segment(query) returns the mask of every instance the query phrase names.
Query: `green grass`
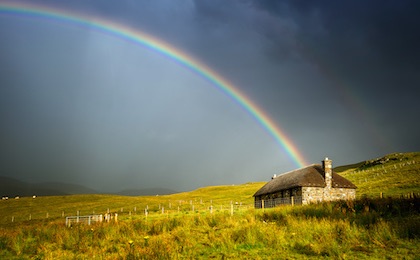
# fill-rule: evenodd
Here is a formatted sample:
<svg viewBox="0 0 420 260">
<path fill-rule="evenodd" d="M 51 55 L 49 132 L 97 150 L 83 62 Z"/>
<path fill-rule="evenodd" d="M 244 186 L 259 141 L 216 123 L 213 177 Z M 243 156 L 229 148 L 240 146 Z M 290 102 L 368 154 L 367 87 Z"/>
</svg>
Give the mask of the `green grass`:
<svg viewBox="0 0 420 260">
<path fill-rule="evenodd" d="M 253 194 L 266 183 L 248 183 L 240 185 L 218 186 L 201 188 L 194 191 L 162 196 L 146 196 L 136 197 L 105 195 L 81 195 L 12 199 L 0 202 L 0 259 L 206 259 L 210 258 L 269 259 L 417 259 L 420 254 L 420 198 L 401 198 L 401 194 L 419 194 L 419 183 L 420 153 L 394 154 L 346 167 L 340 174 L 348 178 L 358 186 L 356 202 L 338 202 L 260 210 L 253 209 Z M 73 225 L 65 227 L 65 216 L 77 215 L 104 214 L 108 211 L 119 214 L 118 222 Z M 147 206 L 150 213 L 145 217 L 144 210 Z M 384 199 L 379 199 L 379 192 L 384 192 Z"/>
<path fill-rule="evenodd" d="M 0 259 L 7 259 L 206 259 L 210 258 L 263 259 L 302 259 L 312 258 L 351 259 L 386 259 L 415 259 L 420 253 L 419 241 L 420 237 L 419 199 L 365 199 L 352 202 L 337 202 L 294 207 L 288 206 L 273 209 L 261 210 L 248 209 L 238 210 L 232 216 L 227 212 L 216 212 L 211 214 L 206 211 L 167 215 L 152 215 L 147 219 L 143 216 L 126 216 L 116 223 L 101 223 L 89 226 L 82 224 L 65 227 L 61 218 L 26 221 L 0 226 Z"/>
<path fill-rule="evenodd" d="M 358 164 L 354 164 L 353 167 L 343 167 L 344 171 L 338 173 L 353 182 L 358 187 L 357 192 L 357 197 L 361 197 L 365 196 L 372 197 L 378 197 L 382 191 L 383 196 L 396 196 L 407 195 L 410 193 L 420 194 L 420 152 L 416 152 L 414 153 L 398 153 L 392 154 L 376 159 L 363 162 Z"/>
<path fill-rule="evenodd" d="M 253 207 L 253 194 L 265 183 L 249 183 L 240 185 L 218 186 L 201 188 L 190 192 L 185 192 L 171 195 L 157 196 L 141 196 L 137 197 L 108 195 L 86 195 L 52 196 L 38 197 L 34 199 L 28 197 L 24 197 L 16 200 L 12 199 L 5 201 L 0 201 L 0 224 L 10 223 L 13 217 L 14 222 L 26 221 L 40 219 L 46 219 L 48 214 L 48 219 L 59 218 L 66 216 L 76 216 L 79 211 L 79 215 L 104 214 L 109 211 L 116 212 L 121 216 L 134 215 L 143 215 L 147 206 L 149 214 L 161 214 L 164 207 L 164 214 L 172 214 L 180 212 L 187 213 L 193 211 L 209 211 L 211 205 L 214 211 L 223 211 L 230 212 L 232 202 L 234 205 L 234 210 L 249 208 Z"/>
<path fill-rule="evenodd" d="M 162 206 L 165 213 L 178 213 L 178 207 L 180 212 L 190 212 L 194 206 L 194 211 L 208 210 L 211 205 L 215 211 L 230 211 L 230 203 L 234 204 L 236 208 L 253 208 L 253 194 L 266 183 L 263 182 L 236 185 L 214 186 L 201 188 L 190 192 L 185 192 L 171 195 L 134 197 L 109 195 L 88 195 L 54 196 L 39 197 L 35 199 L 29 198 L 22 198 L 18 200 L 11 199 L 7 201 L 0 201 L 0 223 L 10 223 L 12 217 L 15 222 L 38 219 L 45 219 L 48 213 L 48 218 L 53 218 L 72 215 L 76 215 L 79 210 L 79 215 L 86 215 L 94 213 L 101 214 L 106 213 L 108 209 L 112 212 L 117 212 L 122 215 L 127 214 L 131 211 L 132 214 L 142 214 L 147 205 L 150 213 L 161 213 Z M 420 194 L 420 153 L 391 154 L 378 159 L 367 161 L 349 166 L 343 166 L 346 170 L 338 173 L 357 185 L 357 198 L 366 196 L 376 198 L 382 192 L 385 197 L 390 196 L 396 197 L 410 193 Z"/>
</svg>

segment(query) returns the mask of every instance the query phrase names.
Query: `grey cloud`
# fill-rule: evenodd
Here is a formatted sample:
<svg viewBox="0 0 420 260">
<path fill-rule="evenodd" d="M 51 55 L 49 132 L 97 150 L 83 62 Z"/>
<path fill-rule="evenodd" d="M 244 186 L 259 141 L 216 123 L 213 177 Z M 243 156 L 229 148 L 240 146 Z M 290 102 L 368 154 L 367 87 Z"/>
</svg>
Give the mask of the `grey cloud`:
<svg viewBox="0 0 420 260">
<path fill-rule="evenodd" d="M 31 22 L 11 17 L 1 17 L 0 33 L 9 37 L 0 37 L 0 119 L 2 123 L 0 130 L 1 153 L 0 174 L 35 180 L 72 180 L 90 187 L 109 190 L 113 189 L 158 186 L 181 190 L 202 186 L 264 180 L 272 174 L 296 168 L 292 159 L 247 112 L 213 85 L 170 59 L 137 45 L 94 31 L 35 19 Z M 293 142 L 310 163 L 316 163 L 325 156 L 330 156 L 336 164 L 351 163 L 392 152 L 418 150 L 420 123 L 416 121 L 419 106 L 415 96 L 420 80 L 417 46 L 417 1 L 397 2 L 332 1 L 324 2 L 292 1 L 184 1 L 48 1 L 36 2 L 88 16 L 98 16 L 150 34 L 198 59 L 229 81 L 266 112 Z"/>
</svg>

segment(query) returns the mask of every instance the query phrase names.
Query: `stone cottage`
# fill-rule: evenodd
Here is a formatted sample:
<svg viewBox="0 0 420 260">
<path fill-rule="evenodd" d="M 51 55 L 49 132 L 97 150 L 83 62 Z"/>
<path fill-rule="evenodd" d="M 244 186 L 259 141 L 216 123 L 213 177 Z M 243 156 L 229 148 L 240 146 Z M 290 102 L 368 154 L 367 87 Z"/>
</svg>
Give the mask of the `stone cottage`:
<svg viewBox="0 0 420 260">
<path fill-rule="evenodd" d="M 283 204 L 306 204 L 316 202 L 336 200 L 344 200 L 355 199 L 356 193 L 356 186 L 351 182 L 333 171 L 332 166 L 332 160 L 326 158 L 321 165 L 315 164 L 299 169 L 279 175 L 274 175 L 271 180 L 254 194 L 255 202 L 255 208 L 272 207 Z"/>
</svg>

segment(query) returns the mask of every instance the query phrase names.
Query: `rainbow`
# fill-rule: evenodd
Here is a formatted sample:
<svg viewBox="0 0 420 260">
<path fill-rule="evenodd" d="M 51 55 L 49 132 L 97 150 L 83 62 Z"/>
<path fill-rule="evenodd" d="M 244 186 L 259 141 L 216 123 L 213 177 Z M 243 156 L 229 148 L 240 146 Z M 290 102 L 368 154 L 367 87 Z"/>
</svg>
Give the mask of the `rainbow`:
<svg viewBox="0 0 420 260">
<path fill-rule="evenodd" d="M 238 90 L 238 88 L 201 62 L 189 55 L 165 42 L 145 33 L 126 26 L 109 21 L 94 17 L 88 17 L 62 10 L 54 9 L 49 7 L 24 3 L 7 2 L 5 3 L 0 3 L 0 15 L 18 15 L 29 16 L 62 22 L 93 29 L 135 43 L 167 57 L 183 66 L 208 81 L 246 110 L 273 138 L 287 153 L 293 161 L 298 167 L 302 167 L 306 165 L 305 159 L 299 152 L 296 147 L 286 135 L 265 112 L 246 96 Z"/>
</svg>

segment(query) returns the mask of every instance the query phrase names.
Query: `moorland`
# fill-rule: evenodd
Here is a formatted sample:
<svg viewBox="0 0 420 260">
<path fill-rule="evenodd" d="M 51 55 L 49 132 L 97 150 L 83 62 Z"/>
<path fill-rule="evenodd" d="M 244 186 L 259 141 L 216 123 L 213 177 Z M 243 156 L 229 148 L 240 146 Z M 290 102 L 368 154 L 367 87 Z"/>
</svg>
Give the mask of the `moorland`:
<svg viewBox="0 0 420 260">
<path fill-rule="evenodd" d="M 329 202 L 300 206 L 283 206 L 271 209 L 254 209 L 252 196 L 264 183 L 248 183 L 236 185 L 205 187 L 189 192 L 158 196 L 124 196 L 95 194 L 56 196 L 25 197 L 0 201 L 0 259 L 205 259 L 209 258 L 224 259 L 323 259 L 417 259 L 420 254 L 420 182 L 420 153 L 395 153 L 378 158 L 335 168 L 336 172 L 350 180 L 358 186 L 356 200 Z M 66 226 L 65 221 L 67 216 L 103 214 L 109 213 L 119 216 L 108 222 L 82 223 Z"/>
</svg>

